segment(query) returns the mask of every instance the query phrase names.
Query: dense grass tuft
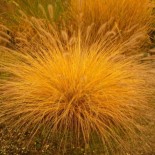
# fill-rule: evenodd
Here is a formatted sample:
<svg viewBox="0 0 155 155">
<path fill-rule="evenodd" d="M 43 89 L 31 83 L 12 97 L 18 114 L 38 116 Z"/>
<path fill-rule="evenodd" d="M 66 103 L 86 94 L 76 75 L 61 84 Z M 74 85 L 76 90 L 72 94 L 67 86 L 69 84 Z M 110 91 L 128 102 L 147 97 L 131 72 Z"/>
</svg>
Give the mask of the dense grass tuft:
<svg viewBox="0 0 155 155">
<path fill-rule="evenodd" d="M 62 36 L 58 36 L 55 30 L 50 27 L 42 29 L 44 22 L 38 27 L 35 28 L 36 32 L 40 38 L 36 40 L 34 39 L 32 44 L 27 43 L 23 48 L 16 50 L 0 47 L 1 51 L 7 51 L 11 56 L 9 61 L 1 60 L 1 70 L 8 76 L 0 79 L 0 94 L 1 98 L 0 111 L 0 122 L 6 124 L 13 129 L 19 130 L 23 133 L 30 131 L 30 143 L 37 135 L 42 134 L 44 141 L 57 137 L 59 140 L 59 147 L 65 151 L 69 147 L 77 147 L 81 146 L 87 149 L 94 143 L 100 143 L 102 150 L 105 154 L 111 154 L 117 151 L 123 152 L 128 150 L 129 139 L 134 144 L 141 134 L 137 133 L 142 131 L 141 121 L 145 116 L 144 111 L 148 109 L 147 105 L 153 92 L 152 83 L 153 78 L 150 72 L 149 64 L 142 63 L 138 61 L 136 56 L 131 57 L 123 55 L 124 51 L 120 44 L 116 47 L 111 44 L 106 48 L 106 39 L 102 38 L 102 42 L 97 42 L 91 45 L 81 41 L 82 35 L 80 29 L 78 34 L 74 36 L 74 43 L 64 45 L 63 39 L 68 38 L 65 31 L 61 32 Z M 32 22 L 35 26 L 37 23 L 37 19 L 33 18 Z M 22 43 L 22 38 L 19 39 Z"/>
</svg>

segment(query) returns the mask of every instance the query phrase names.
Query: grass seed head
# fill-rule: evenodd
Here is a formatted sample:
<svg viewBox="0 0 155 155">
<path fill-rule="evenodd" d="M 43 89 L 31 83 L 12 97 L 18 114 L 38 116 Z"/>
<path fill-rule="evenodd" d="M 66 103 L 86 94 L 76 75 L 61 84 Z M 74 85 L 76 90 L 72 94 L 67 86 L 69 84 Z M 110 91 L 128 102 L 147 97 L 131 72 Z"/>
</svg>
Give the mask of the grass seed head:
<svg viewBox="0 0 155 155">
<path fill-rule="evenodd" d="M 46 20 L 52 24 L 56 24 L 59 30 L 64 29 L 64 25 L 71 34 L 73 29 L 77 34 L 78 29 L 81 28 L 84 30 L 84 33 L 92 30 L 91 38 L 89 39 L 89 43 L 93 43 L 96 42 L 96 37 L 97 39 L 99 34 L 101 38 L 106 35 L 111 37 L 111 36 L 115 37 L 117 44 L 121 42 L 132 40 L 130 47 L 132 48 L 139 49 L 139 47 L 143 47 L 143 50 L 150 42 L 150 38 L 148 34 L 150 33 L 153 27 L 153 20 L 154 22 L 153 13 L 153 2 L 149 0 L 140 0 L 136 1 L 132 0 L 98 0 L 94 1 L 90 0 L 85 0 L 81 1 L 77 0 L 53 1 L 55 0 L 49 1 L 51 0 L 44 1 L 38 0 L 37 2 L 31 0 L 25 1 L 13 0 L 14 7 L 14 11 L 8 12 L 8 19 L 7 16 L 7 12 L 2 13 L 2 22 L 9 26 L 15 33 L 15 37 L 18 36 L 18 32 L 23 31 L 27 31 L 25 30 L 30 28 L 28 28 L 28 24 L 20 20 L 24 17 L 28 18 L 32 17 L 36 17 L 41 20 Z M 27 35 L 31 38 L 35 34 L 31 30 Z M 136 36 L 138 37 L 134 40 L 131 39 Z M 86 41 L 84 37 L 80 38 L 84 41 Z M 137 52 L 143 51 L 141 49 Z"/>
</svg>

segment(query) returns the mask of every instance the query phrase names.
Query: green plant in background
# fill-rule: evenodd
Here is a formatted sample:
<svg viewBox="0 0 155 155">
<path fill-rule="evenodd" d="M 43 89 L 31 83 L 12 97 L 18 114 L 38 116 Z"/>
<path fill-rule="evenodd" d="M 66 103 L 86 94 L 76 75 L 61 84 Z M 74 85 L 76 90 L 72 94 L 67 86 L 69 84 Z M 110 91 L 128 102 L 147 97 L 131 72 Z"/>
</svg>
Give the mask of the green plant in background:
<svg viewBox="0 0 155 155">
<path fill-rule="evenodd" d="M 32 0 L 6 0 L 6 3 L 12 6 L 12 11 L 8 12 L 7 11 L 5 12 L 3 17 L 5 17 L 1 19 L 6 21 L 6 24 L 14 23 L 16 24 L 20 21 L 21 11 L 28 16 L 32 16 L 36 17 L 40 19 L 45 19 L 51 22 L 56 22 L 60 20 L 61 19 L 62 21 L 62 16 L 64 12 L 68 6 L 68 0 Z M 3 20 L 2 22 L 4 22 Z"/>
</svg>

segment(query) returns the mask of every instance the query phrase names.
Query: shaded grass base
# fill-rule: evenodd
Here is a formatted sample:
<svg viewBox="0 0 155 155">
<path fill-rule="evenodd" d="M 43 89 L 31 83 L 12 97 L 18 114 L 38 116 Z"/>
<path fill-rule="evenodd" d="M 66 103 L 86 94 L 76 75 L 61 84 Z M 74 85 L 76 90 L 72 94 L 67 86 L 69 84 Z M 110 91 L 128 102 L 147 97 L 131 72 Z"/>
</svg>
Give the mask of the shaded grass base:
<svg viewBox="0 0 155 155">
<path fill-rule="evenodd" d="M 60 146 L 59 148 L 59 143 L 60 137 L 55 136 L 55 138 L 49 140 L 45 143 L 44 141 L 43 143 L 43 134 L 36 137 L 34 139 L 30 146 L 27 149 L 26 145 L 29 141 L 30 136 L 30 132 L 25 132 L 27 133 L 23 134 L 17 130 L 11 131 L 6 125 L 2 124 L 0 126 L 0 155 L 51 155 L 62 155 L 62 153 L 64 153 L 64 155 L 105 155 L 104 148 L 101 147 L 101 143 L 99 143 L 99 139 L 94 135 L 93 136 L 93 143 L 90 144 L 90 148 L 89 149 L 82 146 L 82 142 L 81 141 L 81 146 L 77 146 L 71 145 L 73 146 L 68 146 L 65 152 L 63 152 L 62 152 Z M 116 155 L 125 155 L 123 154 L 130 155 L 154 155 L 155 153 L 155 126 L 155 122 L 151 121 L 149 124 L 145 124 L 146 128 L 145 133 L 145 135 L 149 143 L 146 143 L 141 141 L 137 141 L 137 145 L 135 146 L 131 146 L 130 152 L 122 153 L 122 154 L 115 152 Z M 151 118 L 153 114 L 150 114 Z"/>
</svg>

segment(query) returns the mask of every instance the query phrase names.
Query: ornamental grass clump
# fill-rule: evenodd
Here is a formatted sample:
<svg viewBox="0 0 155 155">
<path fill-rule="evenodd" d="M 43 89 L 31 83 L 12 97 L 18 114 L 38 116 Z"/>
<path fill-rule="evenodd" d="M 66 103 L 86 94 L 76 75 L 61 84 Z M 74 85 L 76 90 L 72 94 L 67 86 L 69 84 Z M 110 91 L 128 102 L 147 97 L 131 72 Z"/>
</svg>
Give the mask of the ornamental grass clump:
<svg viewBox="0 0 155 155">
<path fill-rule="evenodd" d="M 148 0 L 140 0 L 136 1 L 130 0 L 117 0 L 119 1 L 113 0 L 98 0 L 94 1 L 88 0 L 81 1 L 77 0 L 73 0 L 72 2 L 71 0 L 71 7 L 72 11 L 76 13 L 76 16 L 74 13 L 73 16 L 78 22 L 78 18 L 76 18 L 80 12 L 83 19 L 83 20 L 86 25 L 89 25 L 93 23 L 97 25 L 101 25 L 111 19 L 117 24 L 121 31 L 133 28 L 134 31 L 133 25 L 134 26 L 138 28 L 147 27 L 149 30 L 151 22 L 151 18 L 153 17 L 152 12 L 153 6 L 154 8 L 154 3 Z"/>
<path fill-rule="evenodd" d="M 148 107 L 147 105 L 153 92 L 153 78 L 149 64 L 142 63 L 137 56 L 125 56 L 120 43 L 117 47 L 112 44 L 106 43 L 106 39 L 102 38 L 103 42 L 95 42 L 92 45 L 82 41 L 83 34 L 79 28 L 78 34 L 73 36 L 65 45 L 61 38 L 69 38 L 64 30 L 61 36 L 57 35 L 55 28 L 43 29 L 41 23 L 40 26 L 36 26 L 35 30 L 39 37 L 39 41 L 34 39 L 33 44 L 25 43 L 24 39 L 25 48 L 16 49 L 8 48 L 1 46 L 0 50 L 5 51 L 9 53 L 8 61 L 2 60 L 0 63 L 1 67 L 1 71 L 7 74 L 6 78 L 0 79 L 0 96 L 1 100 L 0 109 L 0 122 L 5 124 L 11 128 L 22 133 L 30 132 L 30 144 L 37 135 L 43 135 L 44 141 L 55 138 L 59 139 L 58 144 L 60 149 L 56 152 L 63 150 L 63 154 L 68 148 L 77 147 L 83 147 L 87 150 L 91 149 L 92 144 L 100 143 L 100 149 L 104 154 L 123 153 L 129 150 L 129 140 L 134 145 L 138 137 L 141 141 L 141 134 L 142 128 L 141 121 L 145 116 L 145 112 Z M 37 19 L 33 18 L 32 22 L 35 26 L 37 23 Z M 22 34 L 20 40 L 22 43 Z"/>
<path fill-rule="evenodd" d="M 93 37 L 95 35 L 99 28 L 104 34 L 112 30 L 113 30 L 116 35 L 117 35 L 118 39 L 117 41 L 122 41 L 129 40 L 130 38 L 134 33 L 141 32 L 141 34 L 138 39 L 142 41 L 137 44 L 139 49 L 139 47 L 144 46 L 145 42 L 149 42 L 149 33 L 152 29 L 154 18 L 152 14 L 154 5 L 152 1 L 148 0 L 136 0 L 138 1 L 130 0 L 98 0 L 94 1 L 90 0 L 85 0 L 81 1 L 77 0 L 71 0 L 71 8 L 70 6 L 71 14 L 70 12 L 71 19 L 71 23 L 76 27 L 78 24 L 80 19 L 82 22 L 81 26 L 86 27 L 90 26 L 93 24 L 94 33 Z M 92 36 L 92 39 L 94 42 L 93 38 Z"/>
</svg>

